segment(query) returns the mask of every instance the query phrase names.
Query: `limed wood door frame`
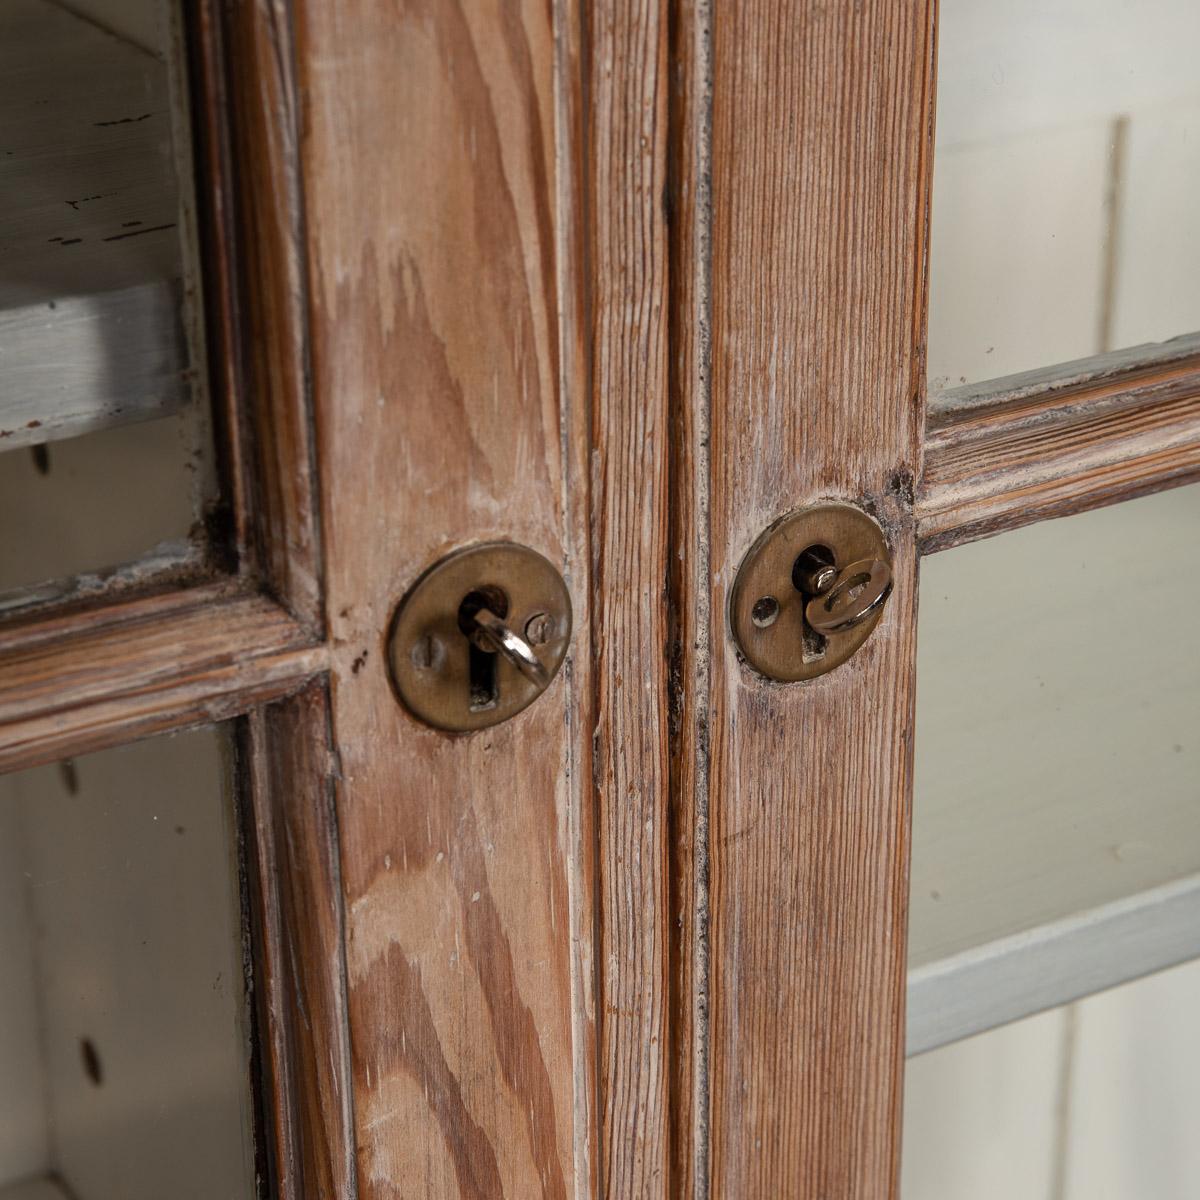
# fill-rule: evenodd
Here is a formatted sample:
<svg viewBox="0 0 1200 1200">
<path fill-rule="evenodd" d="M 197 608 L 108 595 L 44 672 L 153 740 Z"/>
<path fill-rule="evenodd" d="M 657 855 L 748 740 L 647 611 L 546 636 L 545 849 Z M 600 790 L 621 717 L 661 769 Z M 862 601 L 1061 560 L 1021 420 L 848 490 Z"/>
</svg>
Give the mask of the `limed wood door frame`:
<svg viewBox="0 0 1200 1200">
<path fill-rule="evenodd" d="M 334 729 L 343 761 L 339 792 L 360 1193 L 442 1195 L 885 1194 L 895 1174 L 903 1018 L 904 931 L 916 553 L 913 506 L 923 428 L 921 339 L 932 45 L 927 5 L 877 6 L 845 14 L 760 3 L 712 11 L 644 4 L 508 6 L 297 6 L 298 85 L 306 113 L 301 154 L 307 229 L 316 416 L 325 504 Z M 562 566 L 578 616 L 570 671 L 526 717 L 483 738 L 452 740 L 416 727 L 396 707 L 374 658 L 390 607 L 425 565 L 456 544 L 497 536 L 532 544 Z M 899 585 L 886 620 L 854 665 L 812 688 L 777 689 L 747 675 L 724 634 L 724 593 L 744 548 L 779 513 L 830 494 L 869 505 L 891 535 Z"/>
<path fill-rule="evenodd" d="M 897 1188 L 918 553 L 1200 477 L 1200 353 L 1192 339 L 1073 372 L 1042 373 L 924 409 L 925 262 L 932 153 L 934 0 L 827 6 L 812 0 L 604 0 L 596 4 L 203 0 L 189 10 L 211 365 L 225 480 L 227 557 L 201 579 L 158 578 L 0 624 L 0 765 L 10 770 L 172 728 L 238 717 L 246 790 L 246 878 L 259 1032 L 264 1178 L 278 1196 L 887 1197 Z M 569 661 L 547 695 L 509 724 L 466 739 L 432 733 L 403 714 L 386 681 L 384 638 L 392 608 L 423 568 L 452 547 L 499 536 L 535 546 L 563 570 L 577 617 Z M 738 561 L 762 528 L 786 511 L 821 498 L 848 499 L 873 511 L 891 541 L 897 586 L 881 624 L 855 660 L 813 684 L 780 688 L 749 673 L 730 643 L 724 605 Z"/>
</svg>

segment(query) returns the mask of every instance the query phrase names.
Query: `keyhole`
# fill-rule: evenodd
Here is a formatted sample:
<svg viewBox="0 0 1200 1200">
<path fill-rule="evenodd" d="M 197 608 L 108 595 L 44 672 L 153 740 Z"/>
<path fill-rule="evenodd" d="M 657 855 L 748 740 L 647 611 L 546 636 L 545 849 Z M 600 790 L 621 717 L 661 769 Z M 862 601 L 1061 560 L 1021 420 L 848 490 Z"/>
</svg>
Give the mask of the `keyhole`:
<svg viewBox="0 0 1200 1200">
<path fill-rule="evenodd" d="M 482 712 L 495 708 L 499 701 L 498 666 L 499 655 L 483 641 L 473 621 L 475 614 L 486 608 L 502 619 L 508 615 L 509 603 L 504 591 L 494 586 L 485 586 L 469 592 L 460 605 L 458 616 L 459 628 L 469 640 L 468 660 L 469 708 L 472 713 Z"/>
<path fill-rule="evenodd" d="M 471 712 L 481 712 L 494 708 L 499 701 L 499 690 L 497 678 L 497 654 L 480 648 L 471 642 L 469 649 L 469 706 Z"/>
<path fill-rule="evenodd" d="M 793 584 L 802 595 L 809 597 L 824 593 L 831 587 L 836 576 L 836 556 L 828 546 L 815 544 L 802 551 L 795 561 L 792 574 Z M 806 664 L 824 659 L 828 646 L 827 638 L 812 628 L 807 619 L 803 619 L 801 659 Z"/>
</svg>

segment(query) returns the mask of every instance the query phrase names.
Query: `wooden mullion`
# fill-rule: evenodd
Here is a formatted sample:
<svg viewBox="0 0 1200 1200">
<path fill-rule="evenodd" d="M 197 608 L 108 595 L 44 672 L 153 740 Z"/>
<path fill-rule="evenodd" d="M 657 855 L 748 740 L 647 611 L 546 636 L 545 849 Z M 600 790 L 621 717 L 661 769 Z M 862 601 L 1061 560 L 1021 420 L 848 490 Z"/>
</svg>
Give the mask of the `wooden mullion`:
<svg viewBox="0 0 1200 1200">
<path fill-rule="evenodd" d="M 221 720 L 295 688 L 322 667 L 326 653 L 287 611 L 270 599 L 227 584 L 175 591 L 55 617 L 46 621 L 4 627 L 0 634 L 0 769 L 11 770 L 181 726 Z"/>
<path fill-rule="evenodd" d="M 934 3 L 928 0 L 829 6 L 816 0 L 756 0 L 712 10 L 711 462 L 704 485 L 710 502 L 712 621 L 708 730 L 710 1184 L 713 1200 L 748 1196 L 891 1197 L 897 1188 L 904 1037 L 904 989 L 916 621 L 916 539 L 912 507 L 924 429 L 924 272 L 930 166 Z M 872 637 L 848 663 L 809 683 L 778 686 L 755 675 L 738 657 L 724 616 L 737 565 L 761 531 L 784 512 L 831 497 L 861 504 L 880 520 L 892 553 L 895 590 Z"/>
<path fill-rule="evenodd" d="M 207 269 L 206 294 L 219 425 L 227 441 L 227 479 L 242 573 L 260 581 L 298 620 L 316 632 L 323 627 L 322 588 L 323 558 L 317 495 L 315 440 L 311 403 L 303 206 L 296 153 L 299 131 L 290 2 L 230 5 L 201 0 L 192 12 L 194 122 L 202 169 L 202 237 Z"/>
<path fill-rule="evenodd" d="M 917 508 L 921 552 L 929 553 L 1042 520 L 1083 511 L 1200 479 L 1200 354 L 1194 353 L 1157 365 L 1126 365 L 1063 387 L 1051 374 L 1039 387 L 1022 382 L 1006 391 L 942 409 L 933 419 L 925 449 L 925 469 Z"/>
<path fill-rule="evenodd" d="M 249 716 L 244 747 L 250 798 L 247 828 L 249 899 L 256 968 L 254 981 L 266 1113 L 272 1196 L 280 1200 L 352 1200 L 356 1193 L 352 1095 L 347 1019 L 342 903 L 334 794 L 338 765 L 331 737 L 325 681 L 317 679 L 298 694 L 257 709 Z"/>
<path fill-rule="evenodd" d="M 667 223 L 663 203 L 667 169 L 667 4 L 658 0 L 620 0 L 591 8 L 589 161 L 591 210 L 592 378 L 592 649 L 597 694 L 593 773 L 598 839 L 601 1136 L 604 1195 L 652 1198 L 671 1195 L 669 1113 L 672 1049 L 668 996 L 669 914 L 669 708 L 667 595 L 670 428 L 668 393 Z"/>
</svg>

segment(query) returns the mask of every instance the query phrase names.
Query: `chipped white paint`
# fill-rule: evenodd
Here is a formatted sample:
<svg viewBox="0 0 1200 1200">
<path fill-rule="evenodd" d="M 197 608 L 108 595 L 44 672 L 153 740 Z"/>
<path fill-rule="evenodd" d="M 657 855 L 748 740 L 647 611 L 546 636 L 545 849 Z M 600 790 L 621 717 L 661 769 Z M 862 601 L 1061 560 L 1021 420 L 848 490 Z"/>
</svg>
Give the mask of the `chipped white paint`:
<svg viewBox="0 0 1200 1200">
<path fill-rule="evenodd" d="M 0 8 L 0 109 L 5 113 L 5 154 L 0 157 L 0 251 L 5 265 L 0 284 L 0 450 L 52 440 L 173 410 L 188 397 L 187 351 L 181 328 L 180 212 L 172 147 L 172 110 L 167 67 L 154 56 L 45 0 L 6 0 Z"/>
</svg>

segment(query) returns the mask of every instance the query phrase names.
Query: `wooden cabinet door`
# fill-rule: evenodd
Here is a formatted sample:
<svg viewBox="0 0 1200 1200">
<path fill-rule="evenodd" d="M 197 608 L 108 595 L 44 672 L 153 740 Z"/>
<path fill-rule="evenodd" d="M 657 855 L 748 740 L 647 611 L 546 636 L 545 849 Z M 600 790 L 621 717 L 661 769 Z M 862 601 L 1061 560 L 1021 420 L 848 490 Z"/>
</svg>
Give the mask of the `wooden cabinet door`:
<svg viewBox="0 0 1200 1200">
<path fill-rule="evenodd" d="M 915 597 L 914 490 L 922 438 L 922 286 L 932 47 L 927 3 L 834 10 L 806 4 L 384 5 L 296 3 L 293 15 L 299 175 L 323 528 L 358 1190 L 362 1196 L 884 1196 L 895 1178 L 903 1019 L 905 896 Z M 517 719 L 472 737 L 447 737 L 407 717 L 388 687 L 383 639 L 393 606 L 425 568 L 454 547 L 495 538 L 531 545 L 563 570 L 577 614 L 569 664 L 549 692 Z M 870 507 L 891 541 L 898 585 L 883 624 L 854 663 L 805 689 L 771 687 L 740 664 L 723 616 L 734 569 L 754 537 L 781 513 L 828 496 Z"/>
<path fill-rule="evenodd" d="M 936 7 L 932 0 L 826 5 L 813 0 L 599 0 L 595 3 L 269 0 L 236 6 L 202 0 L 188 26 L 211 378 L 226 460 L 226 556 L 198 579 L 148 575 L 145 585 L 0 626 L 0 764 L 13 768 L 174 728 L 236 717 L 247 806 L 244 894 L 251 936 L 263 1191 L 286 1198 L 513 1197 L 873 1200 L 896 1195 L 903 1065 L 918 553 L 1197 477 L 1196 348 L 1015 391 L 926 422 L 924 342 Z M 471 734 L 446 734 L 409 715 L 388 677 L 388 633 L 396 608 L 427 568 L 456 549 L 495 540 L 532 547 L 563 575 L 575 615 L 567 660 L 545 693 L 513 719 Z M 740 657 L 727 618 L 735 572 L 758 535 L 785 513 L 828 499 L 859 506 L 879 523 L 890 551 L 895 589 L 871 638 L 843 667 L 800 685 L 767 681 Z"/>
</svg>

